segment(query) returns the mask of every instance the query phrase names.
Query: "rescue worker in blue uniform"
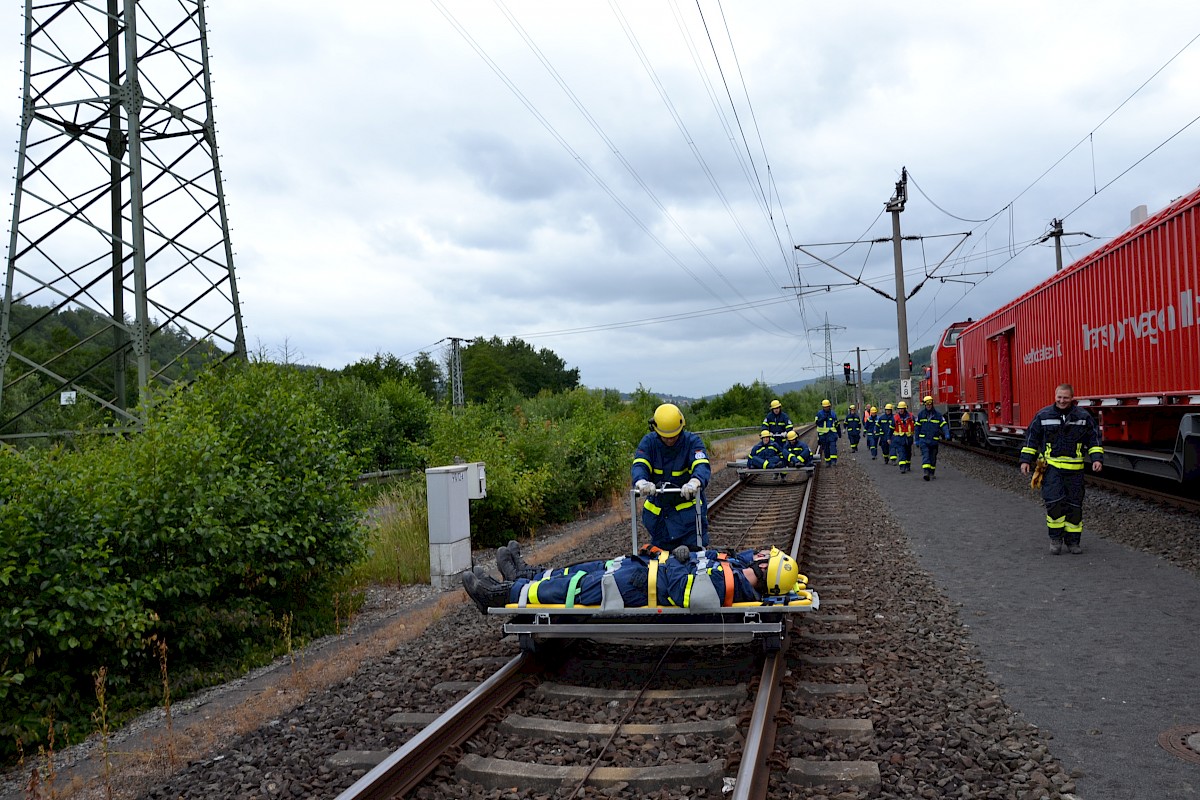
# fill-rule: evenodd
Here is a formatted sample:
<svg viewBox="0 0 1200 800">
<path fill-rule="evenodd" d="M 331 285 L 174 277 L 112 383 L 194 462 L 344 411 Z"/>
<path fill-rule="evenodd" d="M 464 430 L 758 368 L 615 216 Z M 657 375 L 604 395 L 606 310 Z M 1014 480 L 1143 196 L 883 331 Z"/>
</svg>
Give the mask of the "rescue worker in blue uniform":
<svg viewBox="0 0 1200 800">
<path fill-rule="evenodd" d="M 914 431 L 914 419 L 908 411 L 906 401 L 900 401 L 897 406 L 892 425 L 892 440 L 890 446 L 890 457 L 898 463 L 900 473 L 906 473 L 910 471 L 911 463 L 911 454 Z"/>
<path fill-rule="evenodd" d="M 878 408 L 872 405 L 864 419 L 863 430 L 872 460 L 876 460 L 878 455 L 879 435 L 879 429 Z"/>
<path fill-rule="evenodd" d="M 808 581 L 799 571 L 796 561 L 773 546 L 769 551 L 747 551 L 727 555 L 713 549 L 697 552 L 682 546 L 669 553 L 627 555 L 611 560 L 588 561 L 563 568 L 544 568 L 525 565 L 502 571 L 503 581 L 497 581 L 478 566 L 462 575 L 463 586 L 482 612 L 511 603 L 522 606 L 559 605 L 606 606 L 613 602 L 619 607 L 672 606 L 697 609 L 729 606 L 737 602 L 760 602 L 764 596 L 782 596 Z M 610 576 L 609 597 L 605 597 L 604 582 Z"/>
<path fill-rule="evenodd" d="M 753 446 L 747 458 L 747 467 L 751 469 L 777 469 L 785 466 L 785 454 L 779 446 L 775 444 L 770 431 L 763 429 L 760 434 L 760 442 Z"/>
<path fill-rule="evenodd" d="M 784 412 L 780 401 L 776 399 L 771 401 L 769 410 L 761 426 L 770 432 L 777 443 L 782 443 L 786 433 L 793 427 L 789 416 Z"/>
<path fill-rule="evenodd" d="M 676 404 L 661 404 L 655 411 L 651 424 L 652 431 L 643 437 L 636 450 L 631 469 L 631 480 L 639 496 L 644 498 L 642 521 L 650 536 L 651 543 L 663 550 L 671 550 L 683 543 L 697 550 L 707 546 L 709 537 L 706 499 L 704 490 L 711 478 L 711 468 L 704 444 L 698 435 L 684 430 L 686 420 Z M 660 485 L 679 487 L 681 492 L 664 494 L 659 498 L 654 497 Z M 701 528 L 698 542 L 696 524 L 697 513 L 700 519 Z"/>
<path fill-rule="evenodd" d="M 839 420 L 828 399 L 822 401 L 822 407 L 815 416 L 816 429 L 818 436 L 819 447 L 825 464 L 829 466 L 836 466 L 837 458 L 837 441 L 841 433 Z"/>
<path fill-rule="evenodd" d="M 848 411 L 844 420 L 845 431 L 850 445 L 850 449 L 852 453 L 856 452 L 860 440 L 862 429 L 862 420 L 857 411 L 855 404 L 850 404 Z"/>
<path fill-rule="evenodd" d="M 923 408 L 918 412 L 915 423 L 916 442 L 920 450 L 922 457 L 923 480 L 927 481 L 936 478 L 936 467 L 939 443 L 949 439 L 949 429 L 947 421 L 941 413 L 935 409 L 932 396 L 924 396 L 923 401 Z"/>
<path fill-rule="evenodd" d="M 880 450 L 883 456 L 884 463 L 891 465 L 895 460 L 891 454 L 891 441 L 893 433 L 894 419 L 894 409 L 892 403 L 887 403 L 880 415 L 878 421 Z"/>
<path fill-rule="evenodd" d="M 801 468 L 810 466 L 813 462 L 813 455 L 807 444 L 801 439 L 796 431 L 792 430 L 788 432 L 786 439 L 787 445 L 785 456 L 785 466 L 793 468 Z"/>
<path fill-rule="evenodd" d="M 1097 425 L 1092 416 L 1075 404 L 1072 385 L 1063 383 L 1056 387 L 1054 403 L 1042 409 L 1036 414 L 1028 427 L 1026 441 L 1020 456 L 1020 467 L 1023 474 L 1028 475 L 1035 460 L 1042 459 L 1047 464 L 1041 490 L 1046 509 L 1046 521 L 1049 534 L 1051 554 L 1059 555 L 1065 545 L 1071 554 L 1081 554 L 1082 519 L 1084 492 L 1084 468 L 1089 461 L 1094 472 L 1101 472 L 1103 465 L 1103 450 Z"/>
</svg>

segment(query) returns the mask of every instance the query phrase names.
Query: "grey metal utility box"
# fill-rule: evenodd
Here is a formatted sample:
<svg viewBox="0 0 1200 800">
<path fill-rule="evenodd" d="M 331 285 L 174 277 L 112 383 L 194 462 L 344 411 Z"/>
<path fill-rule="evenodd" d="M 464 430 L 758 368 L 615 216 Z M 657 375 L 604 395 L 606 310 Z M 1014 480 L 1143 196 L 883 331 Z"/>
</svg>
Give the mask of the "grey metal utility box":
<svg viewBox="0 0 1200 800">
<path fill-rule="evenodd" d="M 431 584 L 440 589 L 452 589 L 461 585 L 459 575 L 471 567 L 469 499 L 486 497 L 486 476 L 483 462 L 430 468 L 426 470 Z"/>
<path fill-rule="evenodd" d="M 465 465 L 467 468 L 467 487 L 468 499 L 482 499 L 486 497 L 486 475 L 485 462 L 469 462 Z"/>
</svg>

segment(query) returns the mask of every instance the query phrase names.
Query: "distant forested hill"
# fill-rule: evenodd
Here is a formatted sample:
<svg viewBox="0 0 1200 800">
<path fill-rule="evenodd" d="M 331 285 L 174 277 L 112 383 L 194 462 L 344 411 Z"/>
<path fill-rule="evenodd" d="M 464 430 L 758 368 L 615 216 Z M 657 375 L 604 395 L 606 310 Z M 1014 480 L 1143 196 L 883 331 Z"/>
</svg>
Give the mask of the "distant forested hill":
<svg viewBox="0 0 1200 800">
<path fill-rule="evenodd" d="M 871 383 L 886 381 L 899 380 L 900 366 L 898 357 L 882 363 L 875 368 L 871 378 Z M 933 349 L 932 345 L 912 351 L 913 377 L 919 378 L 922 374 L 921 368 L 930 362 L 930 357 Z"/>
<path fill-rule="evenodd" d="M 3 396 L 0 408 L 0 434 L 72 428 L 82 424 L 103 424 L 105 415 L 100 404 L 91 401 L 73 406 L 60 406 L 58 395 L 64 381 L 109 403 L 116 397 L 117 376 L 115 327 L 108 318 L 86 308 L 59 310 L 17 301 L 12 304 L 9 324 L 10 356 L 5 367 Z M 187 379 L 208 363 L 228 356 L 210 341 L 196 341 L 185 328 L 167 326 L 154 331 L 149 339 L 151 369 L 169 380 Z M 129 406 L 137 402 L 137 364 L 131 348 L 127 346 L 123 377 Z"/>
</svg>

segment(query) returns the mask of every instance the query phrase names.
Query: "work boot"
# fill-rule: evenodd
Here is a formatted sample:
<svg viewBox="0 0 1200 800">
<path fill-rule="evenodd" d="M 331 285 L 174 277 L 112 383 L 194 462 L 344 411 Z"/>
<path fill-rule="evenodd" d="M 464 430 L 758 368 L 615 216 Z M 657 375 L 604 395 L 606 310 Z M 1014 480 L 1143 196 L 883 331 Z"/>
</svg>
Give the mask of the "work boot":
<svg viewBox="0 0 1200 800">
<path fill-rule="evenodd" d="M 1058 555 L 1062 553 L 1063 543 L 1061 539 L 1051 539 L 1050 544 L 1050 553 L 1053 555 Z"/>
<path fill-rule="evenodd" d="M 496 562 L 497 568 L 504 580 L 512 581 L 517 579 L 518 564 L 512 550 L 507 546 L 503 546 L 496 549 Z"/>
<path fill-rule="evenodd" d="M 485 573 L 481 574 L 473 570 L 462 573 L 462 581 L 464 588 L 481 613 L 486 614 L 489 607 L 504 607 L 508 601 L 510 582 L 499 582 Z"/>
<path fill-rule="evenodd" d="M 923 480 L 927 481 L 931 481 L 931 472 L 926 468 L 923 472 Z"/>
<path fill-rule="evenodd" d="M 1072 543 L 1067 546 L 1069 554 L 1081 554 L 1082 550 L 1080 544 L 1076 543 Z"/>
<path fill-rule="evenodd" d="M 534 581 L 546 572 L 546 567 L 528 564 L 524 559 L 518 542 L 511 539 L 506 547 L 512 556 L 513 572 L 511 576 L 501 571 L 502 577 L 508 581 L 514 581 L 523 578 Z M 498 565 L 500 560 L 498 551 L 497 555 Z"/>
</svg>

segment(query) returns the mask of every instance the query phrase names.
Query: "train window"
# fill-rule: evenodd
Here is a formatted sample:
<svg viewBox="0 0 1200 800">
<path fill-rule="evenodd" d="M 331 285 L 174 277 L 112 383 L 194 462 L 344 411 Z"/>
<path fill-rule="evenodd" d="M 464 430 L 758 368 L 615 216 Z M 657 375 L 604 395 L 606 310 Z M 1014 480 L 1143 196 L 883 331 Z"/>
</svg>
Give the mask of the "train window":
<svg viewBox="0 0 1200 800">
<path fill-rule="evenodd" d="M 943 343 L 943 346 L 950 347 L 955 347 L 962 330 L 961 328 L 952 328 L 947 330 Z"/>
</svg>

